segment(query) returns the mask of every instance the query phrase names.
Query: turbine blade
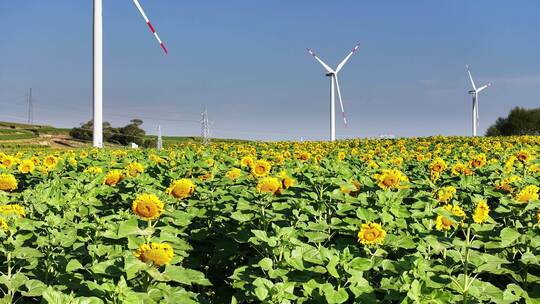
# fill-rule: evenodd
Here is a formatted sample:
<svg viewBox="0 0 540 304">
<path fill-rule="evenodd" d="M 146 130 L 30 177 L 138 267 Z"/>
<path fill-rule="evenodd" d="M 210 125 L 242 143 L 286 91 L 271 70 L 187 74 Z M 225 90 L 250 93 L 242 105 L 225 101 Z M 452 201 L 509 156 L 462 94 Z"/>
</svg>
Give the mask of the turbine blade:
<svg viewBox="0 0 540 304">
<path fill-rule="evenodd" d="M 307 50 L 309 53 L 311 55 L 325 68 L 328 73 L 334 73 L 336 72 L 332 69 L 316 55 L 312 49 L 307 48 Z"/>
<path fill-rule="evenodd" d="M 476 86 L 473 79 L 468 65 L 466 65 L 466 68 L 471 82 L 472 86 L 475 91 L 477 90 L 476 87 Z"/>
<path fill-rule="evenodd" d="M 489 83 L 477 89 L 477 92 L 481 92 L 482 91 L 492 85 L 490 84 L 492 83 Z"/>
<path fill-rule="evenodd" d="M 335 79 L 338 96 L 340 104 L 342 115 L 343 120 L 346 127 L 348 127 L 348 125 L 345 112 L 341 94 L 340 89 L 339 83 L 337 75 L 334 75 Z"/>
<path fill-rule="evenodd" d="M 168 54 L 168 50 L 165 45 L 160 38 L 155 29 L 149 20 L 143 9 L 138 0 L 132 0 L 135 5 L 143 17 L 149 28 L 158 42 L 160 46 L 165 53 L 166 54 Z"/>
<path fill-rule="evenodd" d="M 359 43 L 358 43 L 345 58 L 337 67 L 336 69 L 336 73 L 338 73 L 348 61 L 353 54 L 357 51 L 360 45 Z"/>
</svg>

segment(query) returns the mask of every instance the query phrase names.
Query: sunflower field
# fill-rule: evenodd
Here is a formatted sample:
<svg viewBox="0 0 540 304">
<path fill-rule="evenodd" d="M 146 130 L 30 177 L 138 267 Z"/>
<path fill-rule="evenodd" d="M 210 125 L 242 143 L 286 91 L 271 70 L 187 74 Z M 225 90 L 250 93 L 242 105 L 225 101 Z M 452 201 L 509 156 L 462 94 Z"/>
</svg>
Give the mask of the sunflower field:
<svg viewBox="0 0 540 304">
<path fill-rule="evenodd" d="M 0 151 L 0 303 L 396 303 L 540 303 L 540 137 L 525 136 L 501 138 L 436 137 L 389 140 L 351 140 L 334 142 L 214 143 L 206 146 L 190 143 L 161 150 L 130 150 L 90 149 L 70 151 Z"/>
</svg>

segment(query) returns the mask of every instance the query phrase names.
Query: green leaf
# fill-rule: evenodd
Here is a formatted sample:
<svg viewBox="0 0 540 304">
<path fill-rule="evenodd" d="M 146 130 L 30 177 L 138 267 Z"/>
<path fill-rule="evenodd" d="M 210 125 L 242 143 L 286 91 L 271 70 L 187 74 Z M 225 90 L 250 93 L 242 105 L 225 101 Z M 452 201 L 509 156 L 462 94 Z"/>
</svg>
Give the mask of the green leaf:
<svg viewBox="0 0 540 304">
<path fill-rule="evenodd" d="M 263 258 L 258 264 L 263 270 L 268 271 L 272 269 L 273 265 L 273 261 L 269 258 Z"/>
<path fill-rule="evenodd" d="M 167 265 L 165 270 L 163 274 L 168 278 L 173 281 L 183 284 L 187 285 L 198 284 L 196 285 L 210 286 L 212 285 L 209 280 L 207 280 L 202 272 L 197 271 L 183 268 L 179 266 Z"/>
<path fill-rule="evenodd" d="M 520 237 L 520 233 L 516 230 L 512 228 L 508 227 L 507 227 L 503 229 L 502 230 L 500 234 L 501 240 L 501 246 L 503 247 L 507 247 L 515 241 Z"/>
</svg>

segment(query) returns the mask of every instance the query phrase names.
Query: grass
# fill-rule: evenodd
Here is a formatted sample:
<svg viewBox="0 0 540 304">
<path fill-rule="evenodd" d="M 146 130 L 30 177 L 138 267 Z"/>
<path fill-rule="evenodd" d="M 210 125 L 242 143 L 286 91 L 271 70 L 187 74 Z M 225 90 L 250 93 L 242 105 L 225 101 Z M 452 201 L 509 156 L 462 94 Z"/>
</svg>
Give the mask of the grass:
<svg viewBox="0 0 540 304">
<path fill-rule="evenodd" d="M 69 146 L 63 147 L 56 143 L 66 140 L 75 140 L 69 136 L 70 128 L 58 128 L 46 125 L 37 125 L 9 122 L 0 122 L 0 150 L 16 149 L 55 148 L 61 149 L 64 148 L 69 148 Z M 193 136 L 163 136 L 163 145 L 166 147 L 189 142 L 202 142 L 201 137 Z M 228 143 L 249 142 L 245 140 L 233 139 L 211 139 L 211 142 L 224 143 Z M 92 141 L 81 141 L 77 140 L 78 145 L 90 146 Z M 157 140 L 157 135 L 148 135 L 144 138 L 149 139 Z M 43 142 L 47 142 L 45 145 Z"/>
</svg>

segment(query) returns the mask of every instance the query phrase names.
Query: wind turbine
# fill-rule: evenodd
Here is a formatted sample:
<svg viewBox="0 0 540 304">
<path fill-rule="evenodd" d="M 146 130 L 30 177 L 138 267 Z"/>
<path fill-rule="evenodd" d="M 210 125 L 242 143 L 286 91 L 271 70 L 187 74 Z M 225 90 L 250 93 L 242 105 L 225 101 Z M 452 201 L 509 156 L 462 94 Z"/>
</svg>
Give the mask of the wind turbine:
<svg viewBox="0 0 540 304">
<path fill-rule="evenodd" d="M 479 107 L 478 96 L 480 92 L 491 86 L 491 83 L 482 86 L 477 88 L 474 81 L 472 76 L 468 65 L 466 65 L 466 68 L 471 82 L 472 88 L 468 93 L 472 95 L 473 102 L 472 107 L 472 136 L 477 136 L 477 129 L 479 126 Z"/>
<path fill-rule="evenodd" d="M 334 142 L 336 137 L 335 134 L 335 89 L 337 89 L 338 96 L 339 100 L 343 119 L 345 126 L 347 126 L 347 121 L 342 100 L 338 78 L 338 73 L 343 67 L 354 53 L 358 50 L 360 44 L 357 44 L 351 51 L 338 65 L 335 69 L 333 69 L 318 57 L 314 52 L 314 51 L 308 48 L 307 50 L 323 67 L 327 71 L 326 76 L 330 77 L 330 140 Z"/>
<path fill-rule="evenodd" d="M 103 98 L 103 25 L 102 4 L 103 0 L 93 0 L 93 82 L 92 86 L 93 96 L 93 146 L 101 148 L 103 145 L 103 110 L 102 106 Z M 168 53 L 167 49 L 150 22 L 138 0 L 132 0 L 160 45 L 166 55 Z"/>
</svg>

